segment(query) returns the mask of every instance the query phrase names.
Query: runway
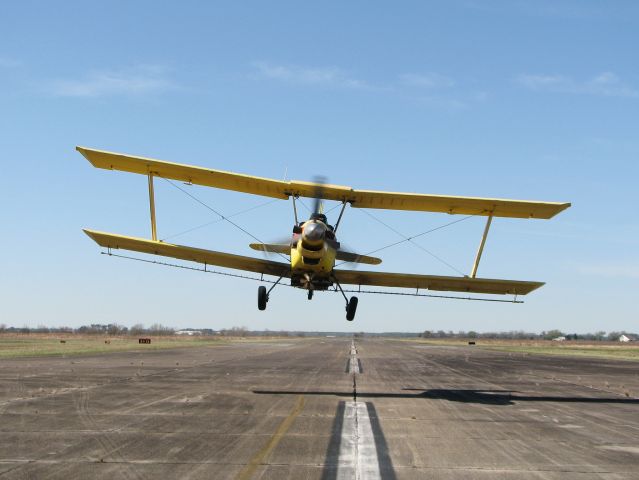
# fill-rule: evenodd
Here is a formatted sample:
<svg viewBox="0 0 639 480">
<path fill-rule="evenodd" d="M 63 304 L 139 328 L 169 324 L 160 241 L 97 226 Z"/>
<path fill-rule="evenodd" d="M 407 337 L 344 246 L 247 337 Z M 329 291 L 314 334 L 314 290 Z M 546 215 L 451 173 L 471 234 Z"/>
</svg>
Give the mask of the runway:
<svg viewBox="0 0 639 480">
<path fill-rule="evenodd" d="M 0 361 L 0 479 L 146 479 L 169 478 L 196 479 L 357 479 L 638 479 L 639 472 L 639 364 L 635 362 L 511 354 L 466 347 L 428 346 L 408 341 L 332 338 L 282 340 L 157 351 L 54 358 L 25 358 Z"/>
</svg>

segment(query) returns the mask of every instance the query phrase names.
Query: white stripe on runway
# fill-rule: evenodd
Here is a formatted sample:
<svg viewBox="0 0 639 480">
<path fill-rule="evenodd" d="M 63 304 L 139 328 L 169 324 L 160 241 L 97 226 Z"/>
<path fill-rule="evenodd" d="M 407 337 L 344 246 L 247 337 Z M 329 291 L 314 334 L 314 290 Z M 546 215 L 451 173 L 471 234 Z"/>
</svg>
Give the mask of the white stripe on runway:
<svg viewBox="0 0 639 480">
<path fill-rule="evenodd" d="M 342 427 L 337 473 L 336 478 L 340 480 L 352 479 L 365 480 L 381 479 L 377 452 L 370 420 L 366 403 L 351 401 L 345 403 L 344 416 Z"/>
<path fill-rule="evenodd" d="M 360 372 L 359 363 L 357 357 L 357 350 L 355 346 L 354 341 L 352 341 L 351 345 L 350 356 L 349 369 L 348 373 L 358 374 L 362 373 Z"/>
<path fill-rule="evenodd" d="M 360 374 L 359 362 L 356 356 L 351 356 L 350 359 L 349 369 L 349 373 L 356 374 Z"/>
</svg>

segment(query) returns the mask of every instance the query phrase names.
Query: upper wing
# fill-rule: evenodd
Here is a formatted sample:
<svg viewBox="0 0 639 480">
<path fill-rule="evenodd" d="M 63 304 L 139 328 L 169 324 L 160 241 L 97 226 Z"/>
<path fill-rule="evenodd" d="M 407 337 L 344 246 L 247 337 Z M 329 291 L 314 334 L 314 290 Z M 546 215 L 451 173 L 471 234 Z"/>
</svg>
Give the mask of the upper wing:
<svg viewBox="0 0 639 480">
<path fill-rule="evenodd" d="M 205 264 L 277 276 L 291 277 L 291 269 L 289 264 L 267 260 L 196 248 L 139 238 L 84 229 L 85 233 L 101 246 L 105 248 L 122 249 L 180 259 Z"/>
<path fill-rule="evenodd" d="M 441 195 L 389 192 L 366 190 L 355 190 L 350 187 L 334 185 L 321 185 L 322 197 L 329 200 L 345 201 L 357 208 L 366 208 L 439 212 L 453 214 L 478 215 L 503 217 L 548 219 L 569 207 L 571 203 L 530 201 Z M 80 147 L 75 148 L 96 167 L 142 174 L 150 173 L 165 178 L 206 186 L 271 197 L 285 199 L 292 195 L 306 197 L 315 197 L 319 185 L 313 182 L 295 181 L 283 181 L 145 158 Z"/>
<path fill-rule="evenodd" d="M 488 294 L 502 294 L 525 295 L 544 285 L 543 282 L 506 280 L 462 277 L 457 277 L 411 274 L 363 271 L 345 270 L 334 270 L 333 274 L 338 281 L 343 284 L 366 285 L 420 289 L 425 289 L 437 291 L 449 291 Z"/>
</svg>

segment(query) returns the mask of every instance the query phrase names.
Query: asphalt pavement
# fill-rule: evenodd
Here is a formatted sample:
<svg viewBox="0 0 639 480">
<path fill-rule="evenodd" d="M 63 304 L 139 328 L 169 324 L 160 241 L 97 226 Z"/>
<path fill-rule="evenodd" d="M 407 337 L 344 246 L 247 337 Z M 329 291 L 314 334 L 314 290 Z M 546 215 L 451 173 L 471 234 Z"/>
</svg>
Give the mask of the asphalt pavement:
<svg viewBox="0 0 639 480">
<path fill-rule="evenodd" d="M 283 340 L 168 350 L 67 357 L 0 359 L 0 479 L 212 479 L 611 479 L 639 479 L 639 366 L 638 362 L 515 354 L 482 350 L 476 346 L 456 347 L 429 346 L 409 341 L 333 338 Z"/>
</svg>

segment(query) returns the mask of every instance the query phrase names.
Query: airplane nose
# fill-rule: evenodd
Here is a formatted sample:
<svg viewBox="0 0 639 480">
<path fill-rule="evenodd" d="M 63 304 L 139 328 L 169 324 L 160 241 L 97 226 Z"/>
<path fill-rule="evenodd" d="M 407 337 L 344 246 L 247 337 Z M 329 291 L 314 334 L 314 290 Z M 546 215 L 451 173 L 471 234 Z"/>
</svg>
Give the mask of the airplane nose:
<svg viewBox="0 0 639 480">
<path fill-rule="evenodd" d="M 325 228 L 323 224 L 319 223 L 311 223 L 304 226 L 304 229 L 302 234 L 303 240 L 309 244 L 313 244 L 315 245 L 319 244 L 323 241 L 325 234 Z"/>
</svg>

